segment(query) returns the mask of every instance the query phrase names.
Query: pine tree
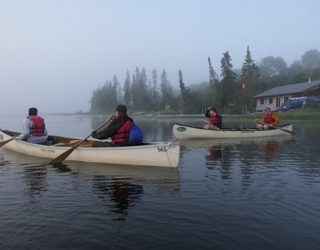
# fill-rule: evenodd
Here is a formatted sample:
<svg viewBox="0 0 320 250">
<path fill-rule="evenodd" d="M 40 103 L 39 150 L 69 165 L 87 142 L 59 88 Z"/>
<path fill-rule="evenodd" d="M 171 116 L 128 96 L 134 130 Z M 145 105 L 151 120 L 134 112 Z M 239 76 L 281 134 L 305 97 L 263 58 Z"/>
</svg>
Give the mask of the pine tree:
<svg viewBox="0 0 320 250">
<path fill-rule="evenodd" d="M 222 79 L 220 85 L 219 83 L 218 94 L 220 103 L 226 113 L 235 112 L 237 108 L 238 100 L 239 96 L 237 95 L 239 91 L 239 87 L 236 83 L 236 75 L 232 70 L 233 65 L 231 63 L 231 58 L 227 50 L 224 54 L 223 52 L 223 57 L 221 60 L 221 73 Z"/>
<path fill-rule="evenodd" d="M 124 104 L 128 106 L 128 107 L 132 107 L 132 103 L 131 101 L 132 97 L 131 90 L 131 85 L 130 74 L 128 70 L 127 69 L 126 80 L 125 78 L 124 89 L 124 96 L 123 98 Z"/>
<path fill-rule="evenodd" d="M 163 70 L 161 76 L 161 83 L 160 83 L 162 102 L 161 100 L 162 106 L 165 110 L 167 108 L 165 107 L 173 108 L 170 106 L 174 103 L 172 103 L 173 98 L 172 89 L 170 83 L 167 78 L 167 75 L 165 70 Z"/>
<path fill-rule="evenodd" d="M 158 111 L 160 107 L 160 95 L 158 89 L 158 82 L 157 73 L 156 69 L 153 69 L 152 72 L 152 83 L 150 84 L 151 86 L 151 96 L 152 106 L 154 111 Z"/>
<path fill-rule="evenodd" d="M 259 75 L 259 71 L 257 66 L 252 58 L 249 48 L 249 46 L 247 46 L 247 50 L 245 60 L 243 64 L 241 69 L 240 82 L 242 90 L 242 94 L 241 92 L 243 106 L 242 107 L 242 112 L 253 111 L 254 107 L 253 98 L 254 100 L 255 90 L 255 86 L 257 82 Z"/>
<path fill-rule="evenodd" d="M 217 95 L 218 95 L 219 82 L 218 77 L 216 73 L 213 68 L 210 57 L 208 57 L 209 71 L 209 88 L 207 93 L 207 97 L 206 99 L 210 101 L 211 105 L 218 107 L 220 106 L 218 102 L 219 98 Z M 207 103 L 206 105 L 208 105 Z"/>
</svg>

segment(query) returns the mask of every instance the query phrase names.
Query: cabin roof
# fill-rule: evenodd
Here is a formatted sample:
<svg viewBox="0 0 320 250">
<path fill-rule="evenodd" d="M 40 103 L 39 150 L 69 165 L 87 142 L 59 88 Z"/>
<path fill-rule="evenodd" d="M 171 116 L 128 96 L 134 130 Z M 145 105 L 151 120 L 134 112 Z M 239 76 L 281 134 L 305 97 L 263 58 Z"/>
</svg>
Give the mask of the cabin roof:
<svg viewBox="0 0 320 250">
<path fill-rule="evenodd" d="M 314 81 L 292 84 L 276 87 L 261 93 L 260 94 L 255 96 L 255 98 L 265 97 L 276 96 L 286 95 L 295 94 L 311 90 L 315 88 L 320 88 L 320 80 L 316 80 Z"/>
</svg>

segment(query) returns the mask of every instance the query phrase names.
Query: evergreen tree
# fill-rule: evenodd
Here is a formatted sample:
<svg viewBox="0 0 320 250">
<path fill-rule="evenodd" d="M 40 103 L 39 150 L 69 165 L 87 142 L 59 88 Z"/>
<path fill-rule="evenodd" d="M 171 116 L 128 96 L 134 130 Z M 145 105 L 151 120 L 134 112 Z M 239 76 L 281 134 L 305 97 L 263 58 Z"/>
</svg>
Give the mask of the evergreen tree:
<svg viewBox="0 0 320 250">
<path fill-rule="evenodd" d="M 128 70 L 127 69 L 126 80 L 125 78 L 124 89 L 124 93 L 123 100 L 125 105 L 129 107 L 132 107 L 131 96 L 132 98 L 131 93 L 131 85 L 130 74 Z"/>
<path fill-rule="evenodd" d="M 236 84 L 236 74 L 232 70 L 231 58 L 227 50 L 224 54 L 223 52 L 223 57 L 221 60 L 221 73 L 222 79 L 219 85 L 218 90 L 219 94 L 218 94 L 222 107 L 226 113 L 234 112 L 237 110 L 237 106 L 239 97 L 238 92 L 239 94 L 239 85 Z"/>
<path fill-rule="evenodd" d="M 116 94 L 116 99 L 119 101 L 117 102 L 122 102 L 122 99 L 121 86 L 116 75 L 114 75 L 112 83 L 112 85 Z"/>
<path fill-rule="evenodd" d="M 239 94 L 242 96 L 242 112 L 251 111 L 253 111 L 254 107 L 254 96 L 256 93 L 256 86 L 259 75 L 259 71 L 257 66 L 252 58 L 249 48 L 249 46 L 247 46 L 247 50 L 245 60 L 243 64 L 242 65 L 241 71 L 240 80 L 242 91 L 243 92 Z"/>
<path fill-rule="evenodd" d="M 218 82 L 218 78 L 216 73 L 213 68 L 210 57 L 208 57 L 209 71 L 209 81 L 210 87 L 214 88 L 215 84 Z"/>
<path fill-rule="evenodd" d="M 168 107 L 172 108 L 173 100 L 173 96 L 172 89 L 170 83 L 167 78 L 167 74 L 165 70 L 163 70 L 161 76 L 160 89 L 161 87 L 161 93 L 162 101 L 161 99 L 162 108 L 164 108 Z"/>
<path fill-rule="evenodd" d="M 219 107 L 218 101 L 219 99 L 217 95 L 218 95 L 218 87 L 219 82 L 218 77 L 216 73 L 213 68 L 210 57 L 208 57 L 209 71 L 209 89 L 207 93 L 208 97 L 207 100 L 209 100 L 212 106 Z M 206 105 L 208 105 L 207 103 Z"/>
<path fill-rule="evenodd" d="M 137 82 L 137 78 L 135 74 L 133 74 L 132 77 L 132 83 L 131 87 L 132 86 L 131 90 L 132 98 L 132 108 L 135 109 L 137 108 L 138 98 L 139 98 L 138 93 L 139 91 Z"/>
<path fill-rule="evenodd" d="M 160 107 L 160 95 L 158 89 L 158 82 L 157 73 L 156 69 L 153 69 L 152 72 L 152 83 L 150 84 L 151 86 L 151 96 L 152 106 L 154 111 L 158 111 Z"/>
<path fill-rule="evenodd" d="M 190 89 L 186 87 L 184 82 L 183 79 L 182 71 L 180 69 L 178 73 L 179 75 L 179 84 L 180 88 L 181 98 L 180 106 L 183 112 L 189 113 L 193 113 L 194 111 L 193 99 L 191 93 Z"/>
</svg>

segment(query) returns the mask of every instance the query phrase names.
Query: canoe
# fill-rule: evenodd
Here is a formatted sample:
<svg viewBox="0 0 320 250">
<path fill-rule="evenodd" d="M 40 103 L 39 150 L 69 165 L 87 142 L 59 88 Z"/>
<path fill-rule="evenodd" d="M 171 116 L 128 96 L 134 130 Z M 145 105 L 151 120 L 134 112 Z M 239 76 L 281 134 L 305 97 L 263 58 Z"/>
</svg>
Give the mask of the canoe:
<svg viewBox="0 0 320 250">
<path fill-rule="evenodd" d="M 218 139 L 235 138 L 251 138 L 270 137 L 285 136 L 292 135 L 292 125 L 286 125 L 282 127 L 268 130 L 261 130 L 253 128 L 251 129 L 230 129 L 210 130 L 202 128 L 189 126 L 180 124 L 174 124 L 173 129 L 173 135 L 178 139 L 210 139 L 214 138 Z"/>
<path fill-rule="evenodd" d="M 177 167 L 179 162 L 180 154 L 180 142 L 146 143 L 138 146 L 106 147 L 95 147 L 87 146 L 95 139 L 88 139 L 88 141 L 76 148 L 66 159 L 66 161 L 72 161 L 127 165 L 170 167 Z M 49 136 L 49 140 L 45 145 L 41 144 L 35 144 L 20 140 L 13 140 L 2 146 L 2 148 L 23 154 L 37 157 L 53 159 L 57 157 L 72 147 L 75 143 L 80 141 L 82 139 L 76 138 L 71 138 L 56 136 Z M 0 142 L 8 140 L 20 134 L 16 132 L 5 130 L 0 130 Z"/>
</svg>

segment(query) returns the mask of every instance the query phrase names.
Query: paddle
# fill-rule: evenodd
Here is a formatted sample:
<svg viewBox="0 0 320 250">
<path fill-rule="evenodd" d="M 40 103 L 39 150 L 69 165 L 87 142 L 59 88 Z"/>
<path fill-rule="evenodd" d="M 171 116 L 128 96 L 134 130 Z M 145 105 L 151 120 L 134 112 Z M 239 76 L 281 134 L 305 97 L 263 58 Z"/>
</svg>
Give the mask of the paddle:
<svg viewBox="0 0 320 250">
<path fill-rule="evenodd" d="M 203 121 L 209 124 L 216 130 L 222 130 L 220 128 L 214 125 L 210 122 L 204 119 L 203 120 Z"/>
<path fill-rule="evenodd" d="M 54 165 L 61 165 L 64 160 L 80 145 L 90 137 L 92 133 L 90 133 L 87 137 L 79 142 L 63 153 L 59 155 L 59 156 L 52 160 L 51 160 L 49 164 Z M 109 122 L 112 120 L 113 116 L 109 116 L 111 117 L 102 124 L 93 131 L 97 131 L 107 124 Z"/>
<path fill-rule="evenodd" d="M 4 141 L 1 141 L 0 143 L 0 147 L 4 146 L 6 144 L 11 141 L 15 139 L 15 137 L 12 138 Z"/>
<path fill-rule="evenodd" d="M 259 121 L 256 122 L 264 125 L 269 125 L 267 126 L 271 127 L 275 129 L 279 129 L 285 132 L 292 134 L 294 134 L 294 132 L 280 127 L 276 127 L 270 124 L 269 124 Z"/>
</svg>

